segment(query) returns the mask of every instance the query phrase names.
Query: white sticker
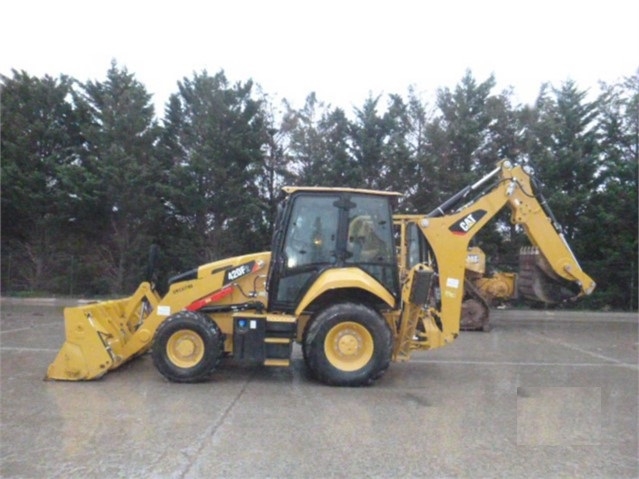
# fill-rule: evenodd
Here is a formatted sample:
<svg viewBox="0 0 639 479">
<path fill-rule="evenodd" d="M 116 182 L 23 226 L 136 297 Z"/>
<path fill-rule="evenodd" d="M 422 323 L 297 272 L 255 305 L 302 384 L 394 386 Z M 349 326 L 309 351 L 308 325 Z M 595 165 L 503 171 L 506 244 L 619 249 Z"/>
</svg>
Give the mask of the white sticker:
<svg viewBox="0 0 639 479">
<path fill-rule="evenodd" d="M 480 262 L 479 257 L 479 255 L 475 254 L 469 254 L 467 258 L 468 262 L 471 263 L 478 263 Z"/>
<path fill-rule="evenodd" d="M 159 305 L 157 309 L 157 314 L 160 316 L 169 316 L 171 313 L 171 307 L 169 306 L 163 305 Z"/>
<path fill-rule="evenodd" d="M 458 288 L 459 286 L 459 280 L 454 278 L 448 278 L 446 284 L 447 287 L 454 288 Z"/>
<path fill-rule="evenodd" d="M 255 329 L 257 328 L 257 324 L 256 320 L 251 320 L 250 323 L 250 329 Z"/>
</svg>

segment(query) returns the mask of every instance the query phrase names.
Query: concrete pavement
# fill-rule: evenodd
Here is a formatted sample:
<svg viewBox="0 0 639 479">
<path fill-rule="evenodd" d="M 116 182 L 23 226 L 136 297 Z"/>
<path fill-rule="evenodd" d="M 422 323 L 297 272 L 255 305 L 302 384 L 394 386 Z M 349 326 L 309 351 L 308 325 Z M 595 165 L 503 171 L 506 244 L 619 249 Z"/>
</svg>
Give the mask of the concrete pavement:
<svg viewBox="0 0 639 479">
<path fill-rule="evenodd" d="M 0 342 L 0 475 L 4 478 L 277 478 L 416 477 L 530 478 L 571 477 L 634 478 L 639 476 L 637 431 L 638 403 L 637 314 L 563 313 L 536 311 L 492 311 L 493 330 L 489 333 L 465 332 L 451 345 L 436 351 L 416 353 L 409 363 L 394 364 L 373 387 L 355 389 L 327 387 L 309 380 L 298 348 L 291 369 L 273 369 L 225 362 L 210 382 L 192 385 L 168 383 L 156 372 L 148 355 L 137 359 L 97 381 L 82 383 L 48 382 L 41 380 L 64 340 L 61 300 L 27 301 L 4 298 L 1 303 Z"/>
</svg>

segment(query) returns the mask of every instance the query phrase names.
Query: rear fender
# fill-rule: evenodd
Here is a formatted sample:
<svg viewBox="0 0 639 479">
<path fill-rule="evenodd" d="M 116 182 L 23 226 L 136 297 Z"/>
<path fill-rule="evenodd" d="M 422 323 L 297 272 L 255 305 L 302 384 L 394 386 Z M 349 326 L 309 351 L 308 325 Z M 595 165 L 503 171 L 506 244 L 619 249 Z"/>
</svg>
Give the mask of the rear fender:
<svg viewBox="0 0 639 479">
<path fill-rule="evenodd" d="M 299 317 L 308 307 L 311 303 L 324 294 L 329 291 L 333 292 L 342 289 L 360 289 L 368 293 L 373 295 L 393 309 L 396 305 L 396 301 L 392 294 L 376 280 L 359 268 L 342 268 L 338 269 L 330 269 L 325 271 L 318 277 L 299 303 L 294 314 Z"/>
</svg>

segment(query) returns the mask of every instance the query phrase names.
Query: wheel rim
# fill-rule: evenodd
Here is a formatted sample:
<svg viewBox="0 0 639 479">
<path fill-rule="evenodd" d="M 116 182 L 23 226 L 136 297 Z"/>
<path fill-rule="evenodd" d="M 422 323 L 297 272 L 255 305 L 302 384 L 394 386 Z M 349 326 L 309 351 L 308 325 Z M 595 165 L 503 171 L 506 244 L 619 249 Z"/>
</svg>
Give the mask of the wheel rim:
<svg viewBox="0 0 639 479">
<path fill-rule="evenodd" d="M 344 371 L 355 371 L 365 366 L 373 356 L 374 348 L 374 342 L 371 333 L 362 325 L 358 323 L 347 321 L 335 325 L 327 334 L 324 345 L 325 353 L 328 360 L 334 367 Z"/>
<path fill-rule="evenodd" d="M 167 342 L 166 350 L 168 357 L 173 364 L 182 368 L 189 368 L 198 364 L 204 356 L 204 342 L 200 335 L 191 330 L 183 329 L 172 334 Z"/>
</svg>

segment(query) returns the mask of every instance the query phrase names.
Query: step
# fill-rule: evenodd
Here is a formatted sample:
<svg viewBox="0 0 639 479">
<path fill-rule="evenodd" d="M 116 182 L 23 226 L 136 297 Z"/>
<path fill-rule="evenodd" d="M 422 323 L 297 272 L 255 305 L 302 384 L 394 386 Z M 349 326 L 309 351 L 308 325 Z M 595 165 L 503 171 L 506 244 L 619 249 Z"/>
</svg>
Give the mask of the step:
<svg viewBox="0 0 639 479">
<path fill-rule="evenodd" d="M 284 315 L 266 314 L 266 336 L 291 337 L 295 335 L 297 328 L 297 320 L 296 316 Z"/>
<path fill-rule="evenodd" d="M 280 344 L 287 345 L 292 343 L 292 339 L 290 338 L 276 337 L 266 337 L 265 339 L 264 337 L 264 342 L 268 344 Z"/>
<path fill-rule="evenodd" d="M 266 366 L 273 367 L 286 367 L 290 366 L 290 359 L 265 359 L 263 364 Z"/>
<path fill-rule="evenodd" d="M 267 322 L 278 323 L 297 323 L 297 317 L 293 315 L 278 314 L 270 313 L 266 314 L 266 318 Z"/>
<path fill-rule="evenodd" d="M 266 359 L 275 360 L 282 360 L 290 358 L 292 351 L 292 338 L 288 337 L 266 337 L 264 340 L 264 353 Z"/>
</svg>

